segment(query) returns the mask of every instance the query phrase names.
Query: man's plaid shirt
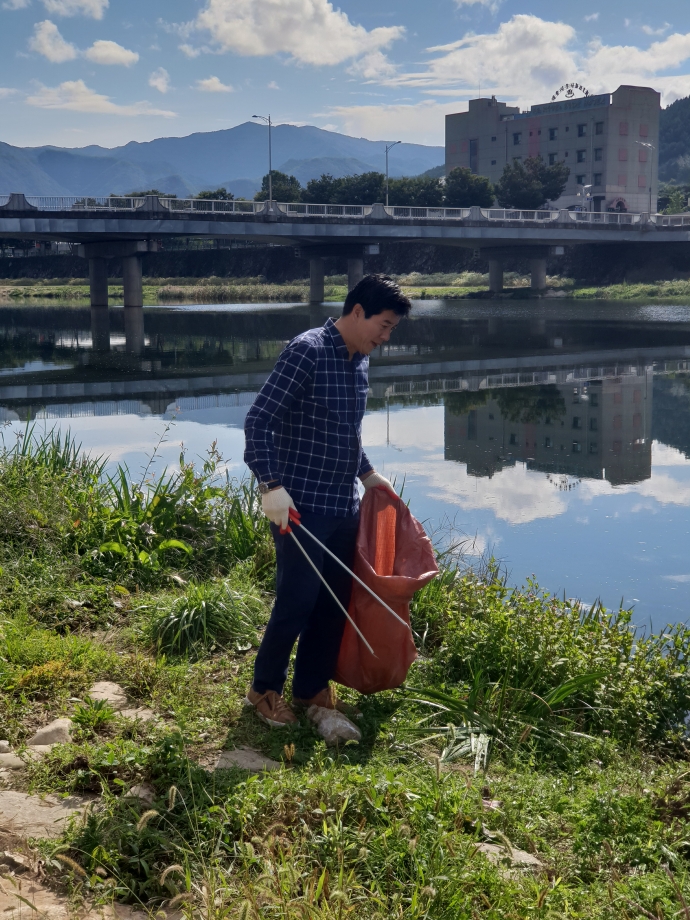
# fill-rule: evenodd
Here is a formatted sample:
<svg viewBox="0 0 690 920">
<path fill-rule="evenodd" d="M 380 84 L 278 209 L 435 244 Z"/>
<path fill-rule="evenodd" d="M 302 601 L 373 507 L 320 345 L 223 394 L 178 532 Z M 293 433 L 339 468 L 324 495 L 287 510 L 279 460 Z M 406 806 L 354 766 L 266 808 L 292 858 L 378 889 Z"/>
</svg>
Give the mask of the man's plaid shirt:
<svg viewBox="0 0 690 920">
<path fill-rule="evenodd" d="M 361 446 L 361 427 L 368 390 L 368 358 L 358 353 L 350 361 L 347 348 L 333 320 L 329 318 L 323 327 L 310 330 L 298 336 L 288 344 L 248 413 L 245 422 L 246 447 L 244 457 L 246 463 L 261 482 L 275 481 L 285 487 L 298 509 L 340 517 L 355 515 L 359 508 L 359 494 L 356 478 L 373 469 Z"/>
</svg>

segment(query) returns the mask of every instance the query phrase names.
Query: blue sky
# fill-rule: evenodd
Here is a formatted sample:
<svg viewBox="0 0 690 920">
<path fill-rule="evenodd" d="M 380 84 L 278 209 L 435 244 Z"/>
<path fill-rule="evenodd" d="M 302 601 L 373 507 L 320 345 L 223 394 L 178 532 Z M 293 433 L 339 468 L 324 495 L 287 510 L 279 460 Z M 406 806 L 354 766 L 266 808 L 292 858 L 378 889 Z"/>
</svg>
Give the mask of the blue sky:
<svg viewBox="0 0 690 920">
<path fill-rule="evenodd" d="M 19 145 L 106 146 L 229 127 L 269 111 L 276 121 L 313 125 L 373 139 L 390 138 L 434 144 L 443 143 L 443 115 L 463 108 L 478 91 L 524 106 L 546 101 L 564 81 L 580 82 L 593 92 L 612 91 L 621 83 L 649 84 L 662 92 L 664 105 L 690 94 L 690 2 L 682 0 L 651 4 L 646 0 L 548 0 L 342 0 L 341 7 L 324 0 L 0 0 L 0 140 Z"/>
</svg>

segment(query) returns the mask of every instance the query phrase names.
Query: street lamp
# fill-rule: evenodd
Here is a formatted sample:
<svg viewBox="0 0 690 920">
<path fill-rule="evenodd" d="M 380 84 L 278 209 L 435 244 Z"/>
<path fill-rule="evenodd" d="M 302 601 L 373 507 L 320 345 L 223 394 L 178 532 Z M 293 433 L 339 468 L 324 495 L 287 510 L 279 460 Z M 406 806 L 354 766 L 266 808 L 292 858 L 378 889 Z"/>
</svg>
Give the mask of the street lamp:
<svg viewBox="0 0 690 920">
<path fill-rule="evenodd" d="M 591 195 L 586 191 L 594 186 L 590 184 L 586 185 L 582 185 L 579 187 L 583 190 L 577 193 L 577 197 L 583 197 L 587 201 L 591 200 Z"/>
<path fill-rule="evenodd" d="M 650 157 L 649 195 L 649 214 L 651 218 L 652 206 L 652 177 L 653 155 L 653 151 Z M 645 142 L 635 141 L 635 143 L 648 149 L 652 151 L 656 149 L 651 143 Z"/>
<path fill-rule="evenodd" d="M 386 162 L 386 197 L 385 202 L 388 207 L 389 199 L 389 180 L 388 157 L 389 151 L 396 145 L 401 143 L 401 141 L 397 141 L 385 146 Z"/>
<path fill-rule="evenodd" d="M 269 170 L 268 174 L 269 178 L 269 210 L 273 210 L 272 201 L 272 162 L 271 139 L 271 133 L 272 123 L 270 113 L 268 116 L 254 115 L 251 118 L 263 121 L 268 127 L 268 143 L 269 165 Z"/>
</svg>

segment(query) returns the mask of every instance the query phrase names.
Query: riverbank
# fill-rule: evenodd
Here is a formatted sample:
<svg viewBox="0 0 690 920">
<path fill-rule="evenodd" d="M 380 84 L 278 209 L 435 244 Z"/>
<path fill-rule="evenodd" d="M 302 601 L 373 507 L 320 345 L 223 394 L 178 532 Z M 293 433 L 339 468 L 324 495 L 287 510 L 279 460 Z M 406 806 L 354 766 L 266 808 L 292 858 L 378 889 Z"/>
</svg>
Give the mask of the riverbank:
<svg viewBox="0 0 690 920">
<path fill-rule="evenodd" d="M 57 840 L 36 844 L 49 883 L 70 890 L 72 899 L 113 897 L 192 918 L 383 918 L 534 917 L 602 918 L 676 915 L 690 897 L 685 824 L 690 801 L 684 717 L 690 705 L 690 630 L 671 626 L 659 635 L 634 635 L 626 613 L 612 614 L 542 595 L 534 584 L 512 591 L 491 564 L 476 572 L 444 556 L 441 576 L 417 596 L 411 613 L 420 654 L 409 675 L 409 689 L 361 699 L 363 742 L 329 750 L 306 719 L 293 728 L 269 730 L 241 707 L 254 656 L 271 605 L 273 549 L 251 484 L 225 481 L 217 454 L 171 478 L 133 485 L 124 469 L 105 481 L 101 462 L 86 458 L 69 441 L 25 439 L 0 455 L 0 734 L 22 758 L 33 732 L 57 718 L 71 719 L 71 738 L 1 774 L 3 782 L 19 792 L 97 796 L 96 806 Z M 89 689 L 98 681 L 117 682 L 127 698 L 111 706 L 88 702 Z M 486 771 L 469 750 L 471 727 L 493 738 Z M 272 769 L 254 775 L 230 762 L 250 757 L 247 747 Z M 429 706 L 438 690 L 444 713 Z"/>
<path fill-rule="evenodd" d="M 662 281 L 644 284 L 619 284 L 600 287 L 578 286 L 571 279 L 558 276 L 548 277 L 546 292 L 532 292 L 529 276 L 507 275 L 504 291 L 497 295 L 488 293 L 488 276 L 467 272 L 459 276 L 447 275 L 405 275 L 395 277 L 411 299 L 467 299 L 499 297 L 520 299 L 534 297 L 559 298 L 582 300 L 632 300 L 649 298 L 672 299 L 690 297 L 690 280 Z M 259 278 L 228 279 L 212 277 L 201 281 L 197 278 L 169 278 L 143 284 L 144 305 L 187 303 L 305 303 L 309 297 L 309 280 L 270 285 Z M 42 300 L 68 302 L 89 302 L 89 285 L 80 279 L 64 283 L 55 280 L 37 281 L 21 279 L 0 284 L 0 303 L 12 303 Z M 347 293 L 345 276 L 331 276 L 325 280 L 325 301 L 343 302 Z M 115 302 L 123 302 L 122 284 L 112 283 L 109 287 L 109 298 Z"/>
</svg>

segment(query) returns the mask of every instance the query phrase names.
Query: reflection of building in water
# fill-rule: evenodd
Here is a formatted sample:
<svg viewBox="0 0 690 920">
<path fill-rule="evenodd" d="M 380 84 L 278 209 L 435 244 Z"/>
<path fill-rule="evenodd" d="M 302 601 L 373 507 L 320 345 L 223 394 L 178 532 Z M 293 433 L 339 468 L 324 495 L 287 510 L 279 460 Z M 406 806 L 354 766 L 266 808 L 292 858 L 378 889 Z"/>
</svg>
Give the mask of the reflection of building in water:
<svg viewBox="0 0 690 920">
<path fill-rule="evenodd" d="M 652 367 L 646 367 L 640 374 L 588 381 L 586 385 L 564 385 L 462 394 L 459 400 L 447 395 L 445 406 L 445 459 L 466 463 L 469 475 L 490 476 L 516 461 L 527 462 L 528 468 L 592 478 L 605 478 L 614 485 L 635 482 L 649 478 L 651 474 Z"/>
</svg>

